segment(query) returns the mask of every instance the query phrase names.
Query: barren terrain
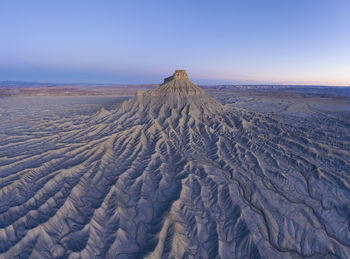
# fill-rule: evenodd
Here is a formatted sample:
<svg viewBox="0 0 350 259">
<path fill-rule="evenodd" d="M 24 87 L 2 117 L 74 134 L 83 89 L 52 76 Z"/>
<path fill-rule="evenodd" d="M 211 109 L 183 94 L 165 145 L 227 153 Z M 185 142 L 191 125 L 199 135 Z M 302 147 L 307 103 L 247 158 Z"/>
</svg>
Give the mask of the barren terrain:
<svg viewBox="0 0 350 259">
<path fill-rule="evenodd" d="M 349 97 L 344 96 L 269 89 L 265 91 L 218 89 L 204 90 L 191 83 L 184 72 L 177 72 L 163 84 L 126 100 L 120 97 L 4 97 L 0 99 L 0 258 L 15 258 L 20 255 L 25 258 L 260 258 L 350 258 L 350 106 Z"/>
</svg>

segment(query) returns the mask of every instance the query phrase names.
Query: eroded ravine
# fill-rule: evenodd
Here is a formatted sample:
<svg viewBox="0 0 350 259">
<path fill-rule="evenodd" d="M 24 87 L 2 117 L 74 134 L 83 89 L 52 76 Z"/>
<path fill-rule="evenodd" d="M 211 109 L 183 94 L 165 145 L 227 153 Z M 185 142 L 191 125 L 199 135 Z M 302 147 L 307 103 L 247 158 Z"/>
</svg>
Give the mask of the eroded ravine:
<svg viewBox="0 0 350 259">
<path fill-rule="evenodd" d="M 0 142 L 0 257 L 13 258 L 19 255 L 34 258 L 51 257 L 88 258 L 136 258 L 140 257 L 159 258 L 243 258 L 296 258 L 300 257 L 329 258 L 345 258 L 350 256 L 349 214 L 350 210 L 350 145 L 349 130 L 344 126 L 335 131 L 318 121 L 260 113 L 219 104 L 188 80 L 186 73 L 181 71 L 176 73 L 157 88 L 137 95 L 124 103 L 116 110 L 102 110 L 90 117 L 79 117 L 58 123 L 54 120 L 45 126 L 56 130 L 38 133 L 25 132 L 13 142 L 10 137 Z"/>
</svg>

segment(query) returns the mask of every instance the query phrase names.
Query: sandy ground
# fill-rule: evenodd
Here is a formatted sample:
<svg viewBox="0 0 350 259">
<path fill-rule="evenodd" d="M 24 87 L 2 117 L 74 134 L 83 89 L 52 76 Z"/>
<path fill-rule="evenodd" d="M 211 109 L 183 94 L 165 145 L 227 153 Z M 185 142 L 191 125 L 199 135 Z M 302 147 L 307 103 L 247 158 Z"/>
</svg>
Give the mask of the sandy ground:
<svg viewBox="0 0 350 259">
<path fill-rule="evenodd" d="M 0 258 L 15 258 L 20 255 L 24 258 L 217 258 L 350 258 L 350 104 L 346 98 L 287 93 L 226 92 L 212 91 L 209 96 L 184 80 L 151 91 L 126 100 L 119 97 L 8 97 L 0 99 Z"/>
</svg>

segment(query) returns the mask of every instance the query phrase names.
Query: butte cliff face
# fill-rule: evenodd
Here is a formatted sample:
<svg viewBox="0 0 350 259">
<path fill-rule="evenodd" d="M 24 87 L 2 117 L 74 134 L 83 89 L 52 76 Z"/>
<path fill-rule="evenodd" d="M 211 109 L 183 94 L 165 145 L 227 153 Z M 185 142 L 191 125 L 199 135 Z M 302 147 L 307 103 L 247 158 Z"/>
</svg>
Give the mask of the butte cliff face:
<svg viewBox="0 0 350 259">
<path fill-rule="evenodd" d="M 350 139 L 337 136 L 344 133 L 332 131 L 316 121 L 307 123 L 300 119 L 262 114 L 243 109 L 223 106 L 205 94 L 203 90 L 189 81 L 186 72 L 180 70 L 158 87 L 126 101 L 116 110 L 104 111 L 87 118 L 76 118 L 73 122 L 61 120 L 48 122 L 46 126 L 56 129 L 49 133 L 45 132 L 33 139 L 22 138 L 16 144 L 16 150 L 8 140 L 0 150 L 1 163 L 0 170 L 0 255 L 6 258 L 13 258 L 19 255 L 35 258 L 45 257 L 94 258 L 296 258 L 346 258 L 350 256 L 349 210 L 350 184 L 348 173 L 350 169 Z M 17 153 L 16 157 L 2 155 L 14 149 Z"/>
<path fill-rule="evenodd" d="M 187 74 L 184 70 L 177 70 L 174 75 L 165 79 L 164 80 L 163 84 L 153 89 L 143 93 L 138 93 L 136 97 L 124 103 L 121 110 L 128 111 L 136 111 L 135 114 L 140 112 L 145 113 L 143 117 L 146 119 L 150 119 L 155 118 L 159 119 L 163 118 L 168 120 L 172 118 L 172 115 L 177 114 L 180 112 L 187 113 L 186 116 L 190 116 L 194 119 L 200 116 L 209 115 L 213 113 L 218 113 L 222 111 L 222 106 L 210 97 L 206 95 L 204 91 L 193 83 L 189 81 Z"/>
</svg>

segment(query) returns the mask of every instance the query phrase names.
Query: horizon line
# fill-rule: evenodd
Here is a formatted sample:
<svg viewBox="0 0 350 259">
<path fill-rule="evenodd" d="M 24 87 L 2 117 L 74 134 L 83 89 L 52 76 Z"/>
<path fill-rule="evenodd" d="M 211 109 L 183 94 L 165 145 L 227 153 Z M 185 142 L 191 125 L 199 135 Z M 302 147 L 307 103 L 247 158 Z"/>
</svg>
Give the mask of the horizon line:
<svg viewBox="0 0 350 259">
<path fill-rule="evenodd" d="M 197 85 L 204 86 L 223 86 L 227 85 L 238 86 L 307 86 L 340 87 L 350 87 L 350 85 L 342 84 L 334 84 L 324 83 L 316 84 L 318 83 L 294 82 L 289 83 L 287 82 L 271 82 L 253 83 L 249 83 L 249 80 L 246 80 L 247 82 L 242 81 L 242 83 L 235 82 L 231 82 L 221 83 L 222 82 L 214 83 L 196 83 Z M 159 85 L 163 82 L 153 83 L 131 83 L 109 82 L 104 83 L 100 82 L 68 82 L 48 81 L 42 82 L 38 81 L 24 80 L 0 80 L 0 85 L 5 83 L 9 84 L 13 83 L 14 84 L 39 84 L 44 86 L 45 84 L 50 85 L 63 85 L 67 86 L 72 85 L 120 85 L 118 86 L 125 85 Z M 189 80 L 192 81 L 200 81 L 201 79 L 196 80 Z M 208 80 L 211 81 L 216 81 L 214 80 Z"/>
</svg>

